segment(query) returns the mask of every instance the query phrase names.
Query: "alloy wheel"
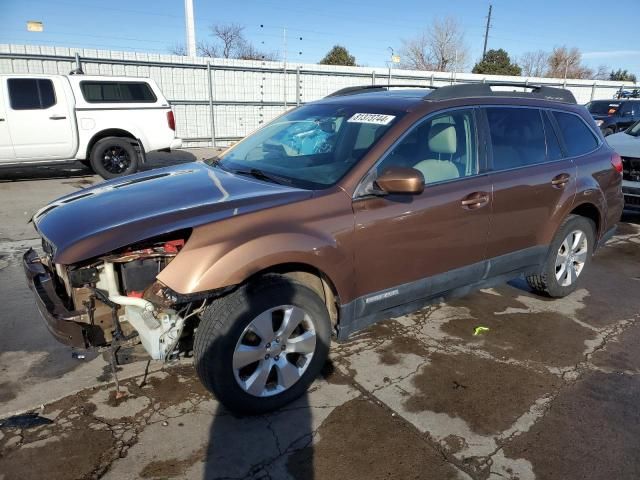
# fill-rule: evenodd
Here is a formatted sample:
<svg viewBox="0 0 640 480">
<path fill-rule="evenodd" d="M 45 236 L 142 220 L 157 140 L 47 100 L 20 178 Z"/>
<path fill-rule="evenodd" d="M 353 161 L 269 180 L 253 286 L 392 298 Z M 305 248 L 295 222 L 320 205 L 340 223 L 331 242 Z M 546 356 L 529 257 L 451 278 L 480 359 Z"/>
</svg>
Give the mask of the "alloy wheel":
<svg viewBox="0 0 640 480">
<path fill-rule="evenodd" d="M 567 235 L 559 248 L 556 259 L 555 266 L 555 272 L 556 278 L 559 284 L 564 287 L 571 285 L 575 282 L 581 273 L 587 260 L 588 248 L 588 243 L 586 234 L 580 230 L 574 230 Z"/>
<path fill-rule="evenodd" d="M 125 172 L 131 164 L 131 160 L 128 153 L 123 147 L 116 145 L 108 147 L 104 150 L 102 158 L 102 164 L 107 171 L 113 174 L 120 174 Z"/>
<path fill-rule="evenodd" d="M 266 397 L 281 393 L 288 389 L 300 379 L 310 364 L 316 349 L 317 337 L 313 322 L 309 314 L 299 307 L 290 305 L 282 305 L 268 310 L 255 317 L 244 330 L 236 345 L 233 356 L 233 369 L 236 381 L 245 392 L 258 397 Z"/>
</svg>

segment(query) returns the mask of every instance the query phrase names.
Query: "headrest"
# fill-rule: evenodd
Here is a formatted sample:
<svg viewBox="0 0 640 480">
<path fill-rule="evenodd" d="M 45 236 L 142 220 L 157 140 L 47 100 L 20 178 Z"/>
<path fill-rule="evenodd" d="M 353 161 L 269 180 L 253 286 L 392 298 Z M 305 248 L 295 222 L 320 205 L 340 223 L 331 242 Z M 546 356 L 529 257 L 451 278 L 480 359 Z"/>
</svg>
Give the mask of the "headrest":
<svg viewBox="0 0 640 480">
<path fill-rule="evenodd" d="M 444 123 L 433 124 L 429 130 L 428 141 L 429 148 L 432 152 L 442 154 L 451 154 L 456 153 L 457 145 L 456 129 L 453 125 Z"/>
</svg>

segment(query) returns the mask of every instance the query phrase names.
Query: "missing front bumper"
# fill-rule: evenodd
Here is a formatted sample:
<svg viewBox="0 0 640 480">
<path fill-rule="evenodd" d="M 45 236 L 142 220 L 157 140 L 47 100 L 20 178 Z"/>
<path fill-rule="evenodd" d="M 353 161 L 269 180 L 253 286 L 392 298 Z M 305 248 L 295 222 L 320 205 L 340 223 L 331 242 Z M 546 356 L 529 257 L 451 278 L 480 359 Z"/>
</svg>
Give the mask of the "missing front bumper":
<svg viewBox="0 0 640 480">
<path fill-rule="evenodd" d="M 56 285 L 54 277 L 50 271 L 41 261 L 38 255 L 33 249 L 29 249 L 23 256 L 23 265 L 29 288 L 33 291 L 38 309 L 49 331 L 60 343 L 77 348 L 87 348 L 101 346 L 106 344 L 102 329 L 90 323 L 89 317 L 86 311 L 69 311 L 56 291 Z"/>
</svg>

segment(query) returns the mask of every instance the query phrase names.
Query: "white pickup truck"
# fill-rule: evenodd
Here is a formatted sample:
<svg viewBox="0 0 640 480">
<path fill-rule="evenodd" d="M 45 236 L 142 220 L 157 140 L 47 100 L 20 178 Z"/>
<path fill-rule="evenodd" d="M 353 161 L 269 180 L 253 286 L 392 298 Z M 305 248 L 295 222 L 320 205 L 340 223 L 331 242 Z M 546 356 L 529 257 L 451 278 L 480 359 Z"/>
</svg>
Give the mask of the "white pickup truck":
<svg viewBox="0 0 640 480">
<path fill-rule="evenodd" d="M 180 148 L 183 141 L 175 136 L 175 117 L 170 105 L 154 81 L 146 78 L 74 75 L 18 74 L 0 75 L 0 166 L 27 163 L 47 163 L 72 160 L 79 160 L 105 179 L 134 173 L 145 160 L 145 153 L 152 151 Z"/>
</svg>

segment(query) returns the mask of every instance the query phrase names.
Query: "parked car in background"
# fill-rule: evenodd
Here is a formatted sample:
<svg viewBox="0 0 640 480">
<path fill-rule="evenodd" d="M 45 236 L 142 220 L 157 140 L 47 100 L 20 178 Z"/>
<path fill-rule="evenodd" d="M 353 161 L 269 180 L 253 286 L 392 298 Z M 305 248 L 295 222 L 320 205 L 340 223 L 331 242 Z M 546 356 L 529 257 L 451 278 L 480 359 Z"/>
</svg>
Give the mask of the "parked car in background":
<svg viewBox="0 0 640 480">
<path fill-rule="evenodd" d="M 640 100 L 596 100 L 590 102 L 586 105 L 587 109 L 604 135 L 607 136 L 625 130 L 640 119 Z"/>
<path fill-rule="evenodd" d="M 45 163 L 75 160 L 83 162 L 103 178 L 108 179 L 136 172 L 145 159 L 146 152 L 179 148 L 182 142 L 175 134 L 175 117 L 170 105 L 154 81 L 146 78 L 68 75 L 0 74 L 0 166 L 28 163 Z"/>
<path fill-rule="evenodd" d="M 629 98 L 639 98 L 640 96 L 640 89 L 634 88 L 636 89 L 628 90 L 621 89 L 615 94 L 614 98 L 618 99 Z"/>
<path fill-rule="evenodd" d="M 612 148 L 621 156 L 623 164 L 623 191 L 625 203 L 625 208 L 637 210 L 640 210 L 640 120 L 623 132 L 618 133 L 607 137 L 607 141 Z"/>
<path fill-rule="evenodd" d="M 94 186 L 54 201 L 37 212 L 32 221 L 43 240 L 44 256 L 30 250 L 24 255 L 24 268 L 39 308 L 51 332 L 63 343 L 82 348 L 129 345 L 139 340 L 153 359 L 166 360 L 193 347 L 197 373 L 206 387 L 232 411 L 256 413 L 275 409 L 302 395 L 325 364 L 333 333 L 340 341 L 377 321 L 414 312 L 426 305 L 524 275 L 535 292 L 561 298 L 573 292 L 589 267 L 593 253 L 613 234 L 622 211 L 622 162 L 569 91 L 541 86 L 529 86 L 530 92 L 500 90 L 514 85 L 484 84 L 393 90 L 378 86 L 351 87 L 283 114 L 213 160 L 146 172 Z"/>
</svg>

